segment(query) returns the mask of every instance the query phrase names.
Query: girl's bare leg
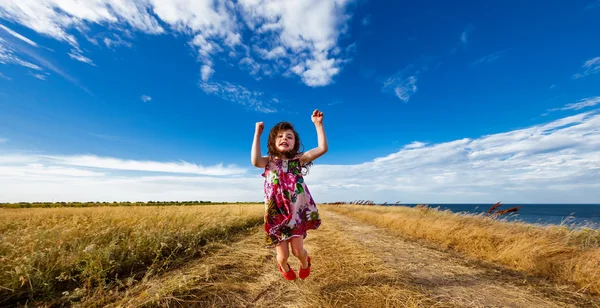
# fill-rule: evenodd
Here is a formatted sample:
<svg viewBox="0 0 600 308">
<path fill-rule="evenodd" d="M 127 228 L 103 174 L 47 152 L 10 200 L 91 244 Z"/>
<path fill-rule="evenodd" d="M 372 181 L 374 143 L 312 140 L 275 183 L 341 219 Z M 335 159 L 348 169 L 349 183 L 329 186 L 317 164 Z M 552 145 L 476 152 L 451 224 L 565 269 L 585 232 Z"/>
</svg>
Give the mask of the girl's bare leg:
<svg viewBox="0 0 600 308">
<path fill-rule="evenodd" d="M 301 268 L 305 269 L 306 268 L 308 267 L 308 252 L 304 249 L 303 244 L 303 240 L 305 240 L 301 237 L 295 237 L 290 239 L 292 250 L 293 255 L 299 259 L 301 263 Z"/>
<path fill-rule="evenodd" d="M 290 270 L 289 264 L 288 266 L 289 250 L 288 241 L 283 241 L 278 244 L 275 247 L 277 255 L 276 257 L 277 261 L 281 266 L 286 273 Z"/>
</svg>

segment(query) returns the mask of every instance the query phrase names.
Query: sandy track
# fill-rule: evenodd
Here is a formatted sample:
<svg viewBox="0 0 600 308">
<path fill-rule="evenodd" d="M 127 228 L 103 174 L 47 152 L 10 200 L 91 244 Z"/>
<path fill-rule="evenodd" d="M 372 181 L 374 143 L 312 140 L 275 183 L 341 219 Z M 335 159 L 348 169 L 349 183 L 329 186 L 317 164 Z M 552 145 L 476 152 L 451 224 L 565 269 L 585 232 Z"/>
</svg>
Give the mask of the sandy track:
<svg viewBox="0 0 600 308">
<path fill-rule="evenodd" d="M 312 256 L 313 264 L 311 276 L 305 281 L 298 280 L 291 282 L 285 281 L 276 268 L 274 250 L 259 246 L 263 241 L 263 232 L 259 229 L 251 235 L 229 246 L 221 247 L 216 253 L 143 283 L 121 295 L 112 306 L 128 306 L 246 307 L 600 307 L 600 301 L 574 293 L 523 275 L 462 257 L 456 254 L 439 251 L 422 244 L 402 239 L 387 230 L 363 223 L 320 207 L 323 223 L 317 231 L 310 231 L 304 245 Z M 292 257 L 289 264 L 297 271 L 300 263 Z"/>
</svg>

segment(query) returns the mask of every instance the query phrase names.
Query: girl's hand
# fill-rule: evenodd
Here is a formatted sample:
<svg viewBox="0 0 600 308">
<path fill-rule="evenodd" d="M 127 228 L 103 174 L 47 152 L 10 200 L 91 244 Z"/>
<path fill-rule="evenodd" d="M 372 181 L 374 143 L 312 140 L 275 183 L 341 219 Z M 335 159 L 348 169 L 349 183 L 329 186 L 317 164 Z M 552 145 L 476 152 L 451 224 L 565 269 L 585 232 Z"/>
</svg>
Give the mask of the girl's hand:
<svg viewBox="0 0 600 308">
<path fill-rule="evenodd" d="M 256 125 L 256 129 L 255 131 L 257 135 L 261 135 L 264 129 L 264 123 L 262 122 L 257 122 Z"/>
<path fill-rule="evenodd" d="M 317 109 L 315 109 L 312 114 L 311 119 L 315 124 L 322 124 L 323 118 L 323 113 L 321 112 Z"/>
</svg>

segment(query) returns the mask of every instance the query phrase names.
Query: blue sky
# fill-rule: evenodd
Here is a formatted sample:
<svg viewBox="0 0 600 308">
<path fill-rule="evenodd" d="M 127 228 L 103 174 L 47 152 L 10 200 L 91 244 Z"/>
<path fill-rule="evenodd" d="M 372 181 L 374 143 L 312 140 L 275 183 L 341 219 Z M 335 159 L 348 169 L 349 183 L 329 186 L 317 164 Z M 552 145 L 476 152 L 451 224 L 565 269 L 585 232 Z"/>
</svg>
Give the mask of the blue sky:
<svg viewBox="0 0 600 308">
<path fill-rule="evenodd" d="M 420 1 L 312 0 L 306 1 L 260 0 L 228 1 L 116 1 L 6 0 L 0 4 L 0 202 L 33 201 L 193 200 L 262 201 L 262 171 L 250 165 L 250 150 L 255 122 L 264 121 L 267 129 L 282 119 L 294 123 L 307 149 L 317 146 L 316 133 L 309 116 L 314 109 L 323 110 L 330 151 L 317 160 L 306 181 L 317 202 L 368 199 L 379 202 L 434 203 L 459 202 L 600 202 L 600 114 L 600 1 Z"/>
</svg>

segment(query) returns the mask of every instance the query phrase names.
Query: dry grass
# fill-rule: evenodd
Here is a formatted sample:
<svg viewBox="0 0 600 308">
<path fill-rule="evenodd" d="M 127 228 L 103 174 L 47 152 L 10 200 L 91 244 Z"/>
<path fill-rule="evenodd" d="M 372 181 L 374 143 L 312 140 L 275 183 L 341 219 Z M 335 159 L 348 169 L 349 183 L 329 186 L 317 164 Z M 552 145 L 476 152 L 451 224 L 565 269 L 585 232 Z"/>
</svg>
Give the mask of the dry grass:
<svg viewBox="0 0 600 308">
<path fill-rule="evenodd" d="M 578 282 L 553 276 L 566 272 L 567 264 L 571 264 L 572 274 L 578 271 L 579 286 L 591 293 L 598 291 L 598 230 L 574 231 L 564 228 L 541 228 L 523 224 L 505 223 L 479 217 L 465 217 L 428 208 L 380 207 L 320 205 L 323 223 L 319 229 L 310 231 L 304 245 L 313 257 L 312 274 L 306 281 L 285 281 L 277 270 L 274 250 L 263 247 L 264 233 L 260 227 L 263 221 L 264 205 L 244 205 L 137 207 L 33 209 L 0 209 L 0 306 L 32 299 L 29 303 L 38 306 L 74 305 L 88 307 L 413 307 L 486 307 L 495 306 L 564 307 L 590 306 L 600 301 L 570 295 L 559 286 L 540 287 L 501 271 L 468 262 L 463 258 L 398 238 L 396 234 L 421 239 L 480 258 L 562 281 Z M 296 258 L 290 256 L 290 264 L 296 271 L 300 265 Z"/>
<path fill-rule="evenodd" d="M 347 234 L 339 230 L 341 226 L 330 219 L 329 215 L 324 211 L 322 218 L 329 222 L 322 225 L 317 231 L 310 231 L 304 245 L 314 259 L 310 277 L 304 281 L 298 279 L 292 282 L 284 280 L 276 267 L 275 252 L 260 245 L 263 241 L 263 231 L 259 230 L 250 236 L 196 262 L 191 262 L 185 266 L 156 278 L 120 294 L 116 294 L 112 303 L 86 302 L 87 306 L 124 307 L 264 307 L 451 307 L 433 300 L 421 292 L 419 288 L 409 284 L 405 273 L 390 268 L 377 255 L 361 246 L 359 242 L 347 238 Z M 292 256 L 289 261 L 291 266 L 297 271 L 299 266 L 298 260 Z"/>
<path fill-rule="evenodd" d="M 84 208 L 28 209 L 0 209 L 0 299 L 0 305 L 20 301 L 63 297 L 72 300 L 95 296 L 128 287 L 181 264 L 185 261 L 205 254 L 216 243 L 227 243 L 233 238 L 242 235 L 242 231 L 262 223 L 264 210 L 261 204 L 223 205 L 155 207 L 106 207 Z"/>
<path fill-rule="evenodd" d="M 407 238 L 420 239 L 483 260 L 501 264 L 510 268 L 529 273 L 563 283 L 570 283 L 576 285 L 580 291 L 592 294 L 600 294 L 600 231 L 593 229 L 573 230 L 563 226 L 551 226 L 545 227 L 499 221 L 481 216 L 460 215 L 425 207 L 418 208 L 402 207 L 368 207 L 357 205 L 326 205 L 325 208 L 379 226 L 388 228 Z"/>
</svg>

